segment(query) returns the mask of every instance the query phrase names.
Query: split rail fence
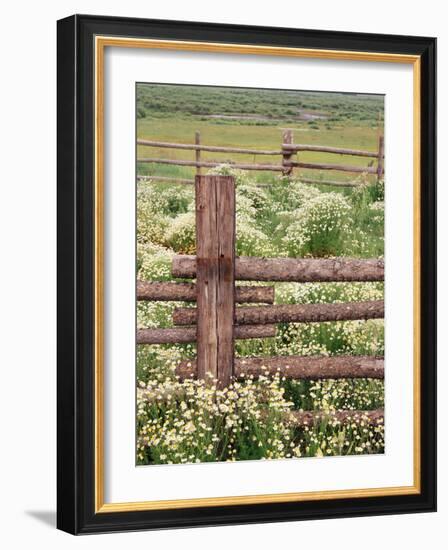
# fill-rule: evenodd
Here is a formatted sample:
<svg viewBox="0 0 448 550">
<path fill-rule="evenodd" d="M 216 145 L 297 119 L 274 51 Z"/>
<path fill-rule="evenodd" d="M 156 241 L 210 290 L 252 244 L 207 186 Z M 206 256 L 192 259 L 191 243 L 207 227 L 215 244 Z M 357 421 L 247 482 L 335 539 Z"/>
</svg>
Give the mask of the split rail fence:
<svg viewBox="0 0 448 550">
<path fill-rule="evenodd" d="M 180 362 L 175 373 L 182 379 L 194 377 L 207 380 L 211 375 L 221 388 L 230 384 L 231 380 L 245 376 L 274 375 L 278 373 L 290 379 L 384 378 L 384 357 L 366 356 L 312 356 L 234 357 L 234 339 L 270 338 L 275 336 L 277 323 L 306 323 L 384 318 L 384 300 L 329 304 L 304 304 L 274 305 L 274 286 L 236 286 L 234 281 L 343 282 L 367 282 L 384 280 L 384 262 L 380 259 L 322 259 L 235 257 L 235 182 L 232 176 L 196 176 L 196 256 L 180 255 L 174 257 L 172 264 L 172 276 L 179 279 L 196 279 L 196 282 L 163 282 L 137 281 L 137 300 L 144 300 L 196 302 L 196 307 L 176 307 L 173 313 L 174 328 L 138 329 L 137 344 L 197 343 L 196 359 Z M 373 425 L 383 421 L 383 410 L 371 411 L 337 411 L 332 415 L 342 422 L 350 422 L 356 416 L 366 419 Z M 293 414 L 295 425 L 309 424 L 325 416 L 321 411 L 306 411 Z"/>
<path fill-rule="evenodd" d="M 283 132 L 281 148 L 277 150 L 261 150 L 246 148 L 202 145 L 199 132 L 195 132 L 195 144 L 185 144 L 137 139 L 137 145 L 160 149 L 190 150 L 195 152 L 195 160 L 187 160 L 147 157 L 137 158 L 138 163 L 184 166 L 196 168 L 196 175 L 201 175 L 202 168 L 210 169 L 223 164 L 230 164 L 235 168 L 244 170 L 267 171 L 280 173 L 285 176 L 289 176 L 293 174 L 294 169 L 300 169 L 357 173 L 366 173 L 381 179 L 384 173 L 384 137 L 379 135 L 377 151 L 371 151 L 294 143 L 292 130 L 287 130 Z M 299 152 L 316 152 L 340 155 L 369 158 L 374 160 L 365 166 L 328 163 L 314 163 L 300 161 Z M 211 161 L 202 159 L 201 152 L 241 154 L 257 156 L 281 156 L 280 164 L 266 163 L 242 163 L 231 160 L 219 161 L 215 160 Z M 356 182 L 348 181 L 321 180 L 304 177 L 300 179 L 305 183 L 319 183 L 334 186 L 356 186 Z M 179 183 L 194 184 L 194 179 L 170 177 L 166 176 L 146 176 L 138 175 L 139 180 L 150 179 L 156 181 L 173 181 Z"/>
</svg>

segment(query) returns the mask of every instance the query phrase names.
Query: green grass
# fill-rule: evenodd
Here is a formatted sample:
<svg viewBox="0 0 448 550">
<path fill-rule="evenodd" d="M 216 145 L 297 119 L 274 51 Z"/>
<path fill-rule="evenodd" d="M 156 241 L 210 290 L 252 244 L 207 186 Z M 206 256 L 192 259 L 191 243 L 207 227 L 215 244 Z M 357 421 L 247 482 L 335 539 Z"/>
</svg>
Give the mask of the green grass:
<svg viewBox="0 0 448 550">
<path fill-rule="evenodd" d="M 137 132 L 138 138 L 179 143 L 194 143 L 195 132 L 200 131 L 202 144 L 273 150 L 279 150 L 284 128 L 293 129 L 295 143 L 322 145 L 376 151 L 378 147 L 378 135 L 383 133 L 383 97 L 348 94 L 245 90 L 206 87 L 139 85 L 137 95 L 138 100 L 137 109 L 146 115 L 138 119 Z M 299 160 L 306 162 L 352 164 L 356 166 L 367 166 L 370 159 L 316 152 L 302 152 Z M 280 163 L 280 156 L 251 155 L 201 152 L 201 159 L 223 161 L 230 160 L 249 163 Z M 194 176 L 194 168 L 185 167 L 140 164 L 138 168 L 139 173 L 189 178 Z M 137 158 L 145 157 L 190 160 L 194 160 L 194 152 L 138 146 Z M 222 121 L 206 117 L 215 114 L 232 115 L 243 112 L 275 118 L 265 125 L 256 125 L 244 119 Z M 341 180 L 353 179 L 353 175 L 347 173 L 310 170 L 302 170 L 301 174 L 306 177 Z M 299 108 L 311 112 L 325 113 L 328 119 L 315 121 L 311 124 L 287 113 L 296 112 Z M 269 181 L 270 174 L 255 171 L 256 180 Z M 208 114 L 196 114 L 205 109 Z"/>
</svg>

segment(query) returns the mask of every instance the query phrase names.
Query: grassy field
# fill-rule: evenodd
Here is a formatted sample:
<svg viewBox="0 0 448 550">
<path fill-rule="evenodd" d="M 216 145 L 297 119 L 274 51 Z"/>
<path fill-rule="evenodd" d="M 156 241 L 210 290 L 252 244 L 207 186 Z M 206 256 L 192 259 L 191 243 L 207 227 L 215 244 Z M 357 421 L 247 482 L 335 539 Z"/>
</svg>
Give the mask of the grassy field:
<svg viewBox="0 0 448 550">
<path fill-rule="evenodd" d="M 137 134 L 139 138 L 180 143 L 194 143 L 195 132 L 199 130 L 203 144 L 261 149 L 280 150 L 283 129 L 292 129 L 295 143 L 300 143 L 351 148 L 373 151 L 378 150 L 378 135 L 383 133 L 383 96 L 335 94 L 320 94 L 308 92 L 274 92 L 266 90 L 238 90 L 221 88 L 172 86 L 150 86 L 140 85 L 137 90 L 138 116 Z M 302 152 L 299 159 L 305 162 L 323 162 L 353 164 L 357 166 L 367 166 L 369 159 L 315 152 Z M 138 164 L 138 172 L 142 174 L 163 175 L 188 178 L 194 175 L 194 168 Z M 137 158 L 145 157 L 194 160 L 194 152 L 138 146 Z M 280 156 L 229 155 L 214 153 L 202 153 L 203 160 L 280 163 Z M 339 172 L 322 172 L 314 170 L 303 170 L 302 175 L 314 178 L 344 180 L 354 178 L 350 174 Z M 268 181 L 272 175 L 256 171 L 253 176 L 259 181 Z M 214 118 L 219 116 L 236 118 Z"/>
<path fill-rule="evenodd" d="M 175 366 L 181 360 L 195 357 L 195 344 L 138 346 L 137 355 L 137 465 L 254 459 L 272 459 L 384 453 L 384 426 L 368 426 L 363 417 L 345 426 L 334 420 L 325 420 L 304 428 L 296 428 L 285 422 L 285 414 L 295 410 L 371 410 L 384 406 L 384 387 L 382 379 L 293 381 L 278 376 L 236 381 L 228 388 L 220 390 L 196 380 L 181 382 L 175 377 Z M 277 148 L 283 126 L 302 128 L 305 142 L 374 149 L 383 106 L 382 98 L 293 92 L 278 95 L 272 92 L 211 89 L 142 86 L 138 90 L 138 137 L 190 143 L 195 130 L 200 130 L 204 143 Z M 305 185 L 300 180 L 301 173 L 285 179 L 269 173 L 261 175 L 268 186 L 259 187 L 259 175 L 222 166 L 212 172 L 234 174 L 237 190 L 236 254 L 271 257 L 378 257 L 384 254 L 384 184 L 361 176 L 358 187 L 333 190 L 321 185 Z M 195 254 L 194 190 L 192 186 L 147 181 L 137 183 L 137 278 L 147 280 L 172 280 L 170 271 L 173 254 Z M 235 351 L 238 356 L 307 355 L 384 355 L 384 320 L 278 324 L 276 338 L 236 341 Z M 275 303 L 329 303 L 383 299 L 384 283 L 275 283 Z M 172 327 L 172 313 L 178 302 L 138 302 L 137 323 L 140 328 Z M 191 176 L 191 171 L 158 168 L 156 174 Z M 313 114 L 327 118 L 312 119 L 313 126 L 302 116 Z M 262 121 L 244 119 L 242 114 L 264 117 Z M 213 115 L 240 116 L 236 119 L 209 118 Z"/>
</svg>

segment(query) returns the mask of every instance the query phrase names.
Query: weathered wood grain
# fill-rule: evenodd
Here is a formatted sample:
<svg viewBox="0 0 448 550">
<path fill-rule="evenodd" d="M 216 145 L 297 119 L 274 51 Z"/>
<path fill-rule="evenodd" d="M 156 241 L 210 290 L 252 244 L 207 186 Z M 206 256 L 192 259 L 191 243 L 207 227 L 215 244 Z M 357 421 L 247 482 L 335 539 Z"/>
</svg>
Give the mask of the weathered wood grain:
<svg viewBox="0 0 448 550">
<path fill-rule="evenodd" d="M 202 161 L 199 163 L 195 161 L 157 158 L 141 158 L 136 160 L 139 163 L 148 163 L 172 165 L 200 167 L 211 168 L 219 166 L 223 164 L 229 164 L 229 162 L 207 161 Z M 231 166 L 234 168 L 246 170 L 273 171 L 283 171 L 283 167 L 279 164 L 267 164 L 245 163 L 233 163 L 232 161 Z"/>
<path fill-rule="evenodd" d="M 310 163 L 289 161 L 287 165 L 294 167 L 310 169 L 325 170 L 332 170 L 346 172 L 359 173 L 363 173 L 365 172 L 375 174 L 376 172 L 376 168 L 368 166 L 364 167 L 351 165 L 334 164 L 326 163 Z"/>
<path fill-rule="evenodd" d="M 197 267 L 196 279 L 197 293 L 197 363 L 198 377 L 203 379 L 210 375 L 217 379 L 220 387 L 228 385 L 233 373 L 234 348 L 233 343 L 233 323 L 235 303 L 234 287 L 235 215 L 235 187 L 234 178 L 229 176 L 196 176 L 196 233 Z"/>
<path fill-rule="evenodd" d="M 137 144 L 140 145 L 158 148 L 163 148 L 176 149 L 213 152 L 234 153 L 240 154 L 261 155 L 281 155 L 283 151 L 277 150 L 261 150 L 249 148 L 244 148 L 221 146 L 216 146 L 204 145 L 197 142 L 194 144 L 182 144 L 178 143 L 154 141 L 141 139 L 137 139 Z"/>
<path fill-rule="evenodd" d="M 148 301 L 175 301 L 196 302 L 197 290 L 195 283 L 161 282 L 147 281 L 137 280 L 137 300 Z M 243 286 L 235 288 L 235 301 L 238 303 L 265 303 L 269 304 L 274 302 L 274 287 L 268 286 Z"/>
<path fill-rule="evenodd" d="M 301 144 L 283 143 L 282 148 L 287 150 L 294 151 L 324 152 L 329 153 L 352 156 L 356 156 L 376 158 L 378 157 L 378 152 L 359 150 L 344 148 L 340 148 L 328 146 Z"/>
<path fill-rule="evenodd" d="M 235 312 L 235 321 L 237 325 L 289 323 L 309 323 L 320 322 L 377 319 L 384 317 L 384 300 L 377 301 L 351 302 L 332 304 L 303 304 L 242 307 L 237 308 Z M 198 310 L 194 308 L 176 308 L 173 313 L 173 321 L 175 325 L 188 325 L 195 324 Z"/>
<path fill-rule="evenodd" d="M 364 356 L 335 356 L 331 357 L 321 356 L 278 356 L 274 357 L 242 357 L 234 359 L 234 378 L 243 378 L 247 376 L 257 377 L 261 375 L 272 376 L 279 374 L 289 379 L 314 380 L 320 379 L 361 378 L 371 378 L 380 379 L 384 378 L 384 357 Z M 196 360 L 180 361 L 175 373 L 183 379 L 197 376 Z"/>
<path fill-rule="evenodd" d="M 236 280 L 303 282 L 371 282 L 384 280 L 384 259 L 360 259 L 342 258 L 320 259 L 242 257 L 235 258 L 235 276 Z M 172 262 L 172 275 L 177 278 L 196 278 L 196 257 L 189 255 L 175 255 Z"/>
<path fill-rule="evenodd" d="M 197 329 L 195 325 L 191 327 L 159 328 L 143 329 L 137 329 L 137 344 L 158 344 L 181 343 L 189 343 L 196 342 L 197 338 Z M 275 337 L 277 328 L 273 325 L 247 325 L 243 326 L 234 326 L 234 339 L 240 339 L 269 338 Z"/>
</svg>

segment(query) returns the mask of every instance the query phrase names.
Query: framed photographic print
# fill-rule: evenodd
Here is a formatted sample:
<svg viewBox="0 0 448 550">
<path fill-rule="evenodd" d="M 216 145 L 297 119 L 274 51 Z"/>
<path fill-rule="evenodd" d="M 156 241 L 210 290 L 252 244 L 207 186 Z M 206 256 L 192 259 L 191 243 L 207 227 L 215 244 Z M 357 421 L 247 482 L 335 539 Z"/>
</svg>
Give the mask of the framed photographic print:
<svg viewBox="0 0 448 550">
<path fill-rule="evenodd" d="M 58 528 L 73 534 L 432 511 L 436 510 L 435 411 L 436 266 L 435 239 L 435 39 L 429 38 L 75 15 L 58 22 Z"/>
</svg>

